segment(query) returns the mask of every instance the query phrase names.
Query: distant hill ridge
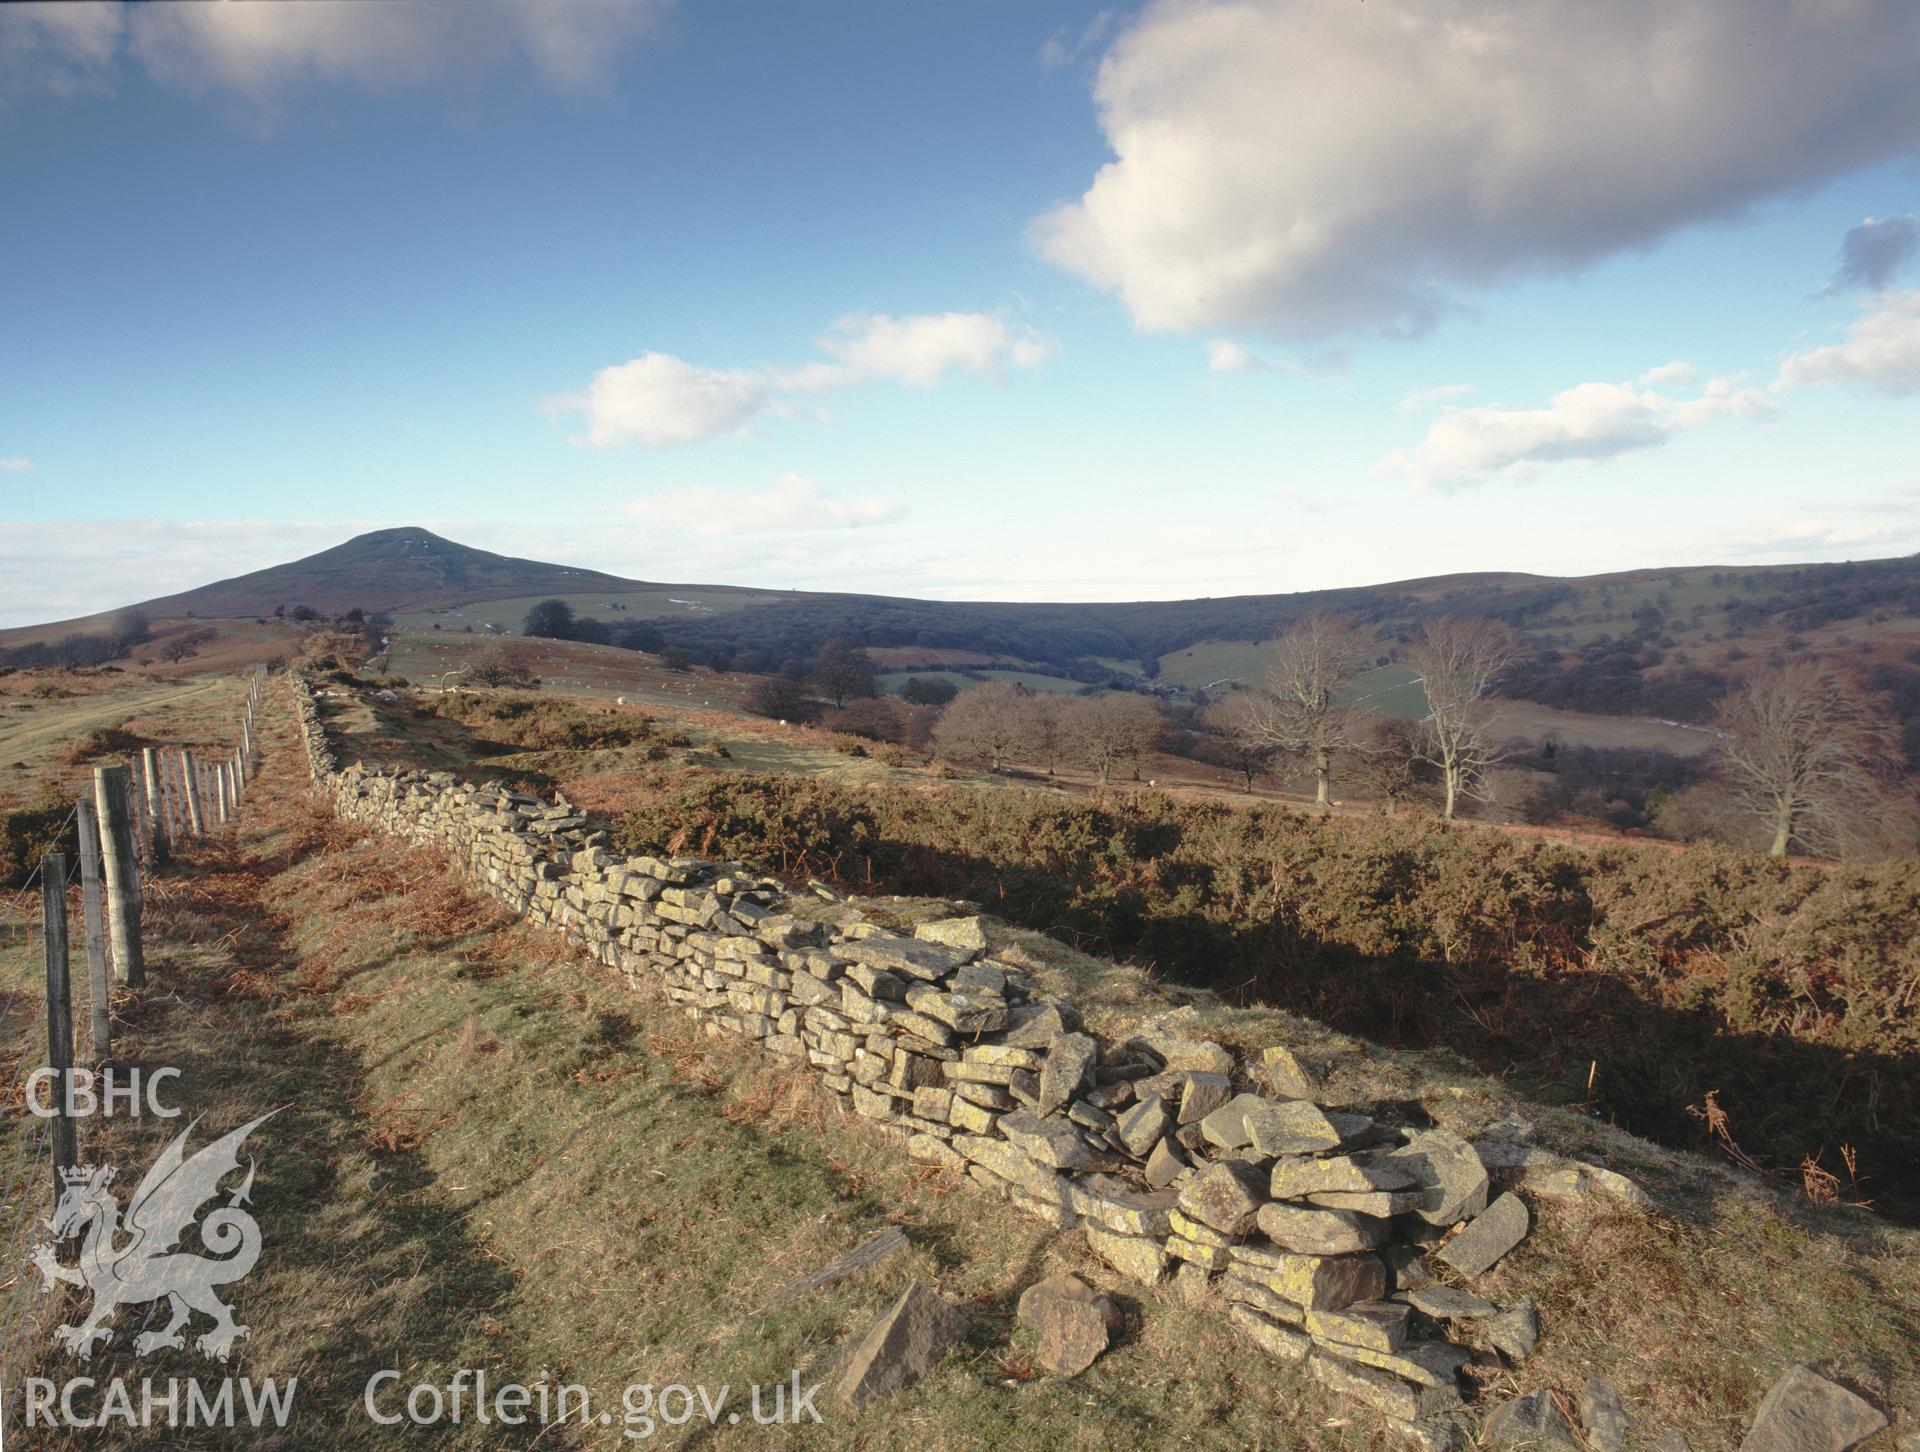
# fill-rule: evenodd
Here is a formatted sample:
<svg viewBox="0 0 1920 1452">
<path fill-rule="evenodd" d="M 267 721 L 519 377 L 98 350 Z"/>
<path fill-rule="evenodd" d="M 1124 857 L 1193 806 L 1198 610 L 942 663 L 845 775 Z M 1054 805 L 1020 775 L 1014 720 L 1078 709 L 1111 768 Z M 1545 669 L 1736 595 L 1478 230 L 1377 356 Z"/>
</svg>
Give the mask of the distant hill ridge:
<svg viewBox="0 0 1920 1452">
<path fill-rule="evenodd" d="M 412 526 L 371 531 L 313 555 L 146 602 L 139 607 L 154 616 L 244 617 L 270 614 L 277 608 L 303 604 L 328 614 L 357 607 L 382 611 L 455 605 L 477 599 L 601 589 L 634 589 L 641 583 L 605 573 L 498 554 L 452 541 L 422 528 Z"/>
<path fill-rule="evenodd" d="M 1163 658 L 1201 642 L 1260 642 L 1315 607 L 1347 612 L 1377 629 L 1384 657 L 1420 620 L 1438 614 L 1488 615 L 1530 635 L 1551 652 L 1539 666 L 1554 678 L 1512 683 L 1529 699 L 1607 713 L 1698 716 L 1724 682 L 1712 672 L 1742 658 L 1803 646 L 1840 651 L 1864 665 L 1920 664 L 1920 556 L 1832 564 L 1676 567 L 1567 578 L 1508 572 L 1480 572 L 1325 590 L 1163 601 L 1046 603 L 935 601 L 887 596 L 645 581 L 480 550 L 412 526 L 372 531 L 313 555 L 137 605 L 152 618 L 259 618 L 301 605 L 329 615 L 350 609 L 418 611 L 563 595 L 589 615 L 598 597 L 649 592 L 656 598 L 629 619 L 651 616 L 667 642 L 703 659 L 737 656 L 749 670 L 807 658 L 826 640 L 842 636 L 867 646 L 973 651 L 1044 666 L 1078 680 L 1104 680 L 1112 662 L 1134 662 L 1150 677 Z M 752 597 L 704 614 L 664 613 L 658 597 L 667 591 Z M 0 648 L 106 625 L 106 615 L 0 632 Z M 1650 671 L 1679 680 L 1678 698 L 1643 693 L 1636 681 Z M 1257 674 L 1257 661 L 1245 660 L 1223 670 L 1225 676 Z"/>
</svg>

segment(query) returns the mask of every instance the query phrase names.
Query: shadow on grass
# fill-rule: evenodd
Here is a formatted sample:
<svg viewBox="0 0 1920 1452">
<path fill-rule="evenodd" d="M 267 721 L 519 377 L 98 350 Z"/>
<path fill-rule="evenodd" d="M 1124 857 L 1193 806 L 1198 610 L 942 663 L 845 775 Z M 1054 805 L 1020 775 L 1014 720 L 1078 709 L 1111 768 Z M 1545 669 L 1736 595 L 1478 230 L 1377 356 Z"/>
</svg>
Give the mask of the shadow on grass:
<svg viewBox="0 0 1920 1452">
<path fill-rule="evenodd" d="M 56 1319 L 78 1319 L 85 1309 L 77 1293 L 46 1307 L 27 1374 L 64 1382 L 75 1376 L 126 1378 L 138 1410 L 141 1379 L 197 1378 L 211 1396 L 224 1376 L 299 1380 L 287 1428 L 245 1433 L 248 1446 L 378 1448 L 412 1443 L 420 1429 L 377 1425 L 362 1406 L 368 1379 L 383 1369 L 402 1372 L 379 1396 L 382 1413 L 393 1415 L 418 1381 L 444 1387 L 461 1367 L 518 1367 L 527 1361 L 485 1316 L 514 1291 L 514 1273 L 474 1237 L 468 1218 L 441 1188 L 423 1153 L 379 1146 L 359 1095 L 372 1069 L 338 1036 L 314 1031 L 323 1021 L 287 1011 L 287 984 L 272 977 L 292 956 L 274 913 L 229 902 L 212 909 L 194 903 L 196 920 L 225 929 L 217 944 L 171 951 L 114 1047 L 116 1067 L 180 1070 L 164 1097 L 182 1118 L 90 1120 L 82 1135 L 82 1158 L 115 1164 L 124 1196 L 168 1141 L 198 1115 L 188 1153 L 234 1126 L 281 1105 L 284 1111 L 254 1133 L 242 1154 L 258 1162 L 249 1205 L 260 1226 L 263 1252 L 253 1273 L 219 1292 L 250 1332 L 225 1366 L 190 1349 L 208 1321 L 198 1316 L 186 1329 L 187 1349 L 133 1354 L 135 1336 L 164 1319 L 164 1302 L 126 1307 L 113 1319 L 114 1339 L 84 1364 L 57 1350 L 48 1332 Z M 229 1429 L 154 1426 L 36 1434 L 38 1447 L 225 1447 L 242 1434 Z M 434 1441 L 441 1446 L 579 1446 L 575 1428 L 495 1425 L 440 1428 Z M 182 882 L 238 870 L 231 848 L 216 842 L 185 856 L 171 875 Z M 236 968 L 261 971 L 267 986 L 242 995 L 228 990 Z M 170 912 L 161 907 L 148 931 L 165 936 Z M 179 1251 L 203 1253 L 196 1229 L 188 1231 Z M 84 1395 L 76 1401 L 83 1414 L 100 1406 Z M 457 1017 L 419 1036 L 423 1040 L 459 1022 Z"/>
</svg>

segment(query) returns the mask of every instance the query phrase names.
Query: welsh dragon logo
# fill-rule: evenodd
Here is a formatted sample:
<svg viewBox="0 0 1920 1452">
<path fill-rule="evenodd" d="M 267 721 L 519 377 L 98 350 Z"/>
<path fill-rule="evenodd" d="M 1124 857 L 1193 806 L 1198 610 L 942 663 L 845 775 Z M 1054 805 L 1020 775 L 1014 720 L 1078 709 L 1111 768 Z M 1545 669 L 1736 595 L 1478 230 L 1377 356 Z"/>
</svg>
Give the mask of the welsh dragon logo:
<svg viewBox="0 0 1920 1452">
<path fill-rule="evenodd" d="M 215 1288 L 241 1280 L 256 1265 L 262 1244 L 258 1224 L 246 1209 L 255 1171 L 249 1159 L 244 1180 L 198 1223 L 200 1241 L 212 1256 L 173 1251 L 226 1175 L 240 1169 L 239 1150 L 251 1132 L 279 1109 L 237 1128 L 188 1157 L 184 1148 L 198 1117 L 170 1143 L 148 1170 L 124 1211 L 111 1189 L 113 1167 L 79 1167 L 63 1172 L 64 1190 L 32 1259 L 50 1293 L 62 1283 L 81 1287 L 93 1295 L 93 1306 L 81 1325 L 61 1325 L 55 1335 L 65 1348 L 83 1358 L 113 1336 L 109 1323 L 120 1306 L 168 1300 L 171 1318 L 165 1328 L 145 1332 L 135 1339 L 135 1354 L 186 1346 L 181 1332 L 196 1310 L 215 1319 L 215 1325 L 195 1341 L 197 1352 L 225 1362 L 234 1343 L 249 1332 L 215 1294 Z M 76 1236 L 82 1240 L 77 1269 L 59 1264 L 55 1247 Z"/>
</svg>

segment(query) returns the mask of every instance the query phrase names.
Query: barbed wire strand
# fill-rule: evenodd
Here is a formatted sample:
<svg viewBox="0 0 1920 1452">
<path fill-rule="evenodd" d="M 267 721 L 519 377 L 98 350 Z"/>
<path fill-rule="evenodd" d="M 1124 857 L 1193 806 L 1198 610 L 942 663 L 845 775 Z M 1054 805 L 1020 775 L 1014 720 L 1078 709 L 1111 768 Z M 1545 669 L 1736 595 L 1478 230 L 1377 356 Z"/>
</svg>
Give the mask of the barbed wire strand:
<svg viewBox="0 0 1920 1452">
<path fill-rule="evenodd" d="M 31 1304 L 27 1292 L 30 1282 L 29 1268 L 22 1264 L 17 1273 L 16 1285 L 3 1313 L 0 1315 L 0 1355 L 0 1371 L 4 1371 L 4 1360 L 19 1344 L 19 1332 L 23 1328 L 25 1315 Z M 43 1131 L 39 1137 L 40 1145 L 26 1179 L 22 1183 L 22 1213 L 30 1204 L 31 1184 L 38 1171 L 51 1139 L 51 1132 Z M 9 1236 L 7 1243 L 10 1250 L 20 1225 L 16 1222 L 13 1235 Z M 11 1385 L 11 1375 L 6 1375 L 0 1385 Z"/>
</svg>

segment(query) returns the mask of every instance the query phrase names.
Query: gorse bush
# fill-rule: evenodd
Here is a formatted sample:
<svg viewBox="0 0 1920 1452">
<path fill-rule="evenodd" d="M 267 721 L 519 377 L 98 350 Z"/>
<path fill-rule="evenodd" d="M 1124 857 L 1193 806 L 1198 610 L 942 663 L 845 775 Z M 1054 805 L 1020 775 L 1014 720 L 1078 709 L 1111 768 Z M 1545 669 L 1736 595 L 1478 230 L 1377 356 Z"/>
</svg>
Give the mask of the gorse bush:
<svg viewBox="0 0 1920 1452">
<path fill-rule="evenodd" d="M 422 712 L 461 722 L 475 729 L 476 742 L 518 750 L 592 750 L 631 746 L 651 739 L 656 731 L 652 717 L 605 710 L 594 710 L 556 699 L 529 695 L 482 697 L 448 695 L 430 698 L 420 706 Z"/>
<path fill-rule="evenodd" d="M 121 727 L 94 727 L 68 749 L 64 756 L 69 763 L 78 763 L 108 756 L 122 756 L 137 752 L 149 743 L 142 737 Z"/>
<path fill-rule="evenodd" d="M 70 852 L 76 850 L 76 835 L 67 818 L 73 807 L 72 801 L 45 798 L 28 808 L 0 812 L 0 891 L 0 907 L 4 907 L 27 881 L 45 852 L 58 848 Z"/>
<path fill-rule="evenodd" d="M 1881 1206 L 1920 1212 L 1920 1075 L 1920 862 L 1823 870 L 1713 849 L 1617 845 L 1594 850 L 1408 818 L 1313 818 L 1272 806 L 1176 801 L 1154 792 L 1088 801 L 1014 790 L 833 784 L 794 776 L 662 776 L 643 791 L 617 833 L 627 851 L 681 850 L 748 859 L 785 874 L 831 878 L 864 890 L 973 898 L 1008 919 L 1244 1000 L 1277 1004 L 1394 1045 L 1448 1047 L 1494 1073 L 1517 1070 L 1543 1095 L 1584 1103 L 1666 1143 L 1699 1144 L 1701 1126 L 1688 1112 L 1715 1090 L 1745 1151 L 1783 1168 L 1850 1143 Z"/>
</svg>

